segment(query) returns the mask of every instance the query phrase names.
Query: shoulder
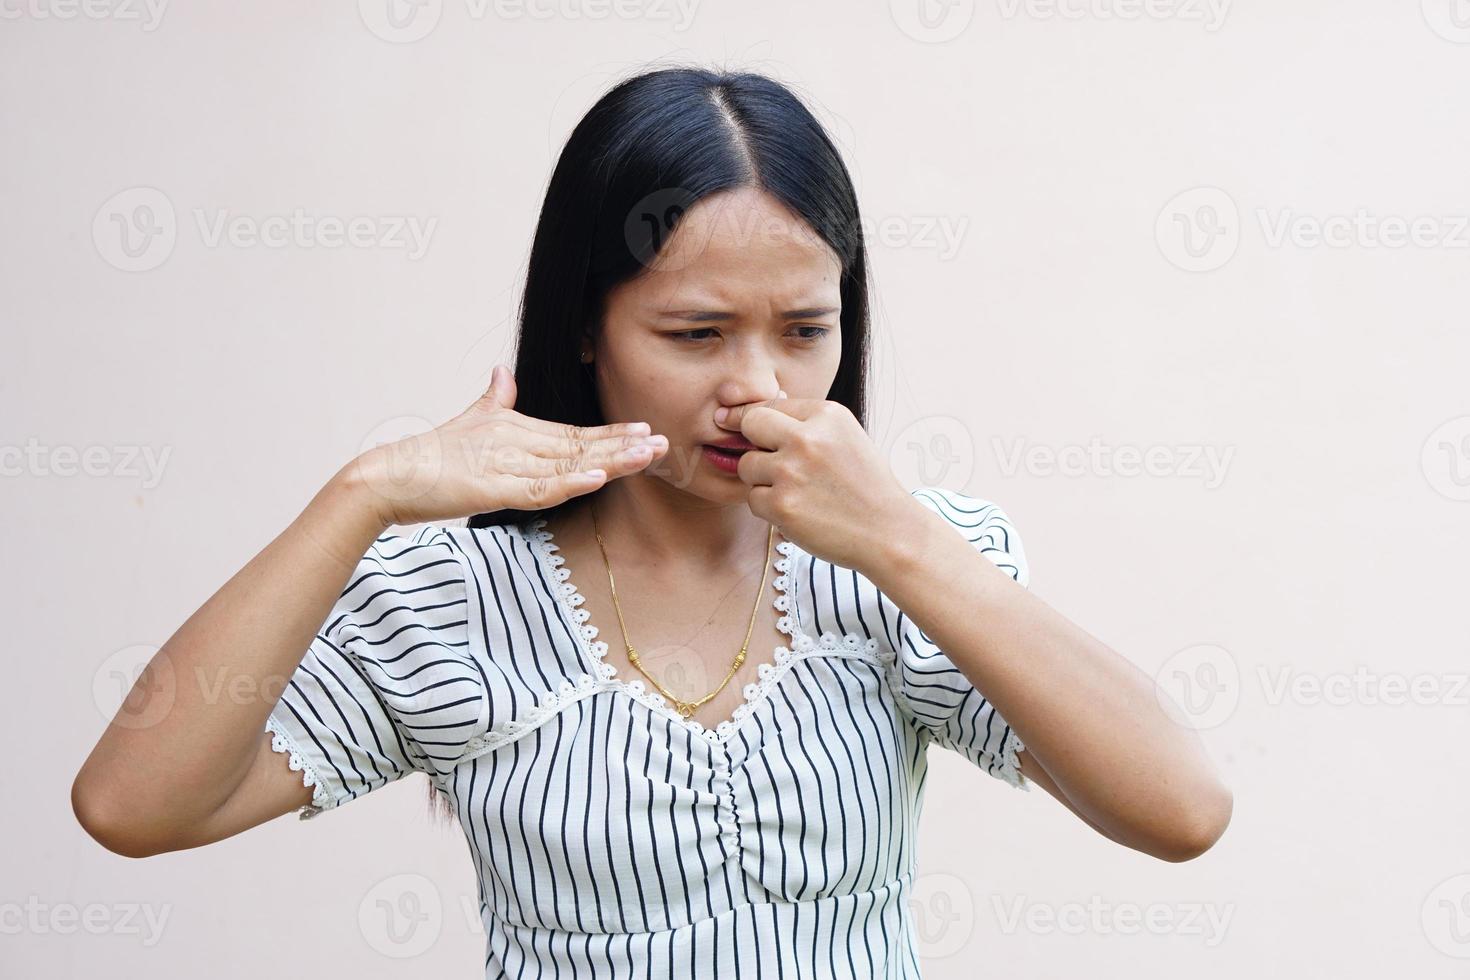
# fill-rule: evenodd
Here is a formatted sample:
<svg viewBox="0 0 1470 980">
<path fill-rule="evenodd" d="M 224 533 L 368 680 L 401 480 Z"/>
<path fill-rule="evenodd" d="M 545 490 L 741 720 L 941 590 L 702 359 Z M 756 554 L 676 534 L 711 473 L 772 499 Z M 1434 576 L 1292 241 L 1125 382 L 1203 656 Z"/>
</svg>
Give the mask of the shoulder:
<svg viewBox="0 0 1470 980">
<path fill-rule="evenodd" d="M 988 499 L 943 487 L 925 485 L 910 491 L 911 495 L 950 524 L 983 554 L 1008 573 L 1021 585 L 1029 584 L 1029 566 L 1021 539 L 1009 514 L 997 503 Z"/>
<path fill-rule="evenodd" d="M 374 540 L 361 558 L 340 596 L 335 620 L 327 624 L 328 633 L 351 621 L 362 627 L 371 622 L 378 626 L 389 613 L 406 609 L 415 612 L 428 611 L 437 594 L 462 597 L 467 576 L 467 568 L 450 528 L 437 525 L 424 525 L 386 532 Z"/>
</svg>

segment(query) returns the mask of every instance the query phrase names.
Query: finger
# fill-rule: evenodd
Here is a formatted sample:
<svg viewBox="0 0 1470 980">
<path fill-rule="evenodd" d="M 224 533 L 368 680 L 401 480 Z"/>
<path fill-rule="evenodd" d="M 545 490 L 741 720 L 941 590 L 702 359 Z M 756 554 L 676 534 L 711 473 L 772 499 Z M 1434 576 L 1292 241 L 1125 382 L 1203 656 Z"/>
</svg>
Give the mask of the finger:
<svg viewBox="0 0 1470 980">
<path fill-rule="evenodd" d="M 523 476 L 509 473 L 501 475 L 517 484 L 520 497 L 539 507 L 549 507 L 576 495 L 596 490 L 610 480 L 636 472 L 647 465 L 650 456 L 646 450 L 630 457 L 627 453 L 621 454 L 610 466 L 576 470 L 550 475 L 531 475 Z"/>
<path fill-rule="evenodd" d="M 640 438 L 631 444 L 612 441 L 601 443 L 575 455 L 540 455 L 529 452 L 524 447 L 503 447 L 504 456 L 498 459 L 495 470 L 523 477 L 545 477 L 583 470 L 602 468 L 615 476 L 622 475 L 642 469 L 669 448 L 666 439 L 658 444 L 646 444 Z"/>
<path fill-rule="evenodd" d="M 551 436 L 578 435 L 588 440 L 626 434 L 648 434 L 652 429 L 646 421 L 622 421 L 593 426 L 589 425 L 576 425 L 539 418 L 521 413 L 513 413 L 506 416 L 527 430 Z"/>
<path fill-rule="evenodd" d="M 742 454 L 737 464 L 737 473 L 742 482 L 751 487 L 773 485 L 775 477 L 775 453 L 763 450 L 751 450 Z"/>
<path fill-rule="evenodd" d="M 733 431 L 740 431 L 745 417 L 758 408 L 771 408 L 794 418 L 804 420 L 826 403 L 824 399 L 794 399 L 787 397 L 783 393 L 776 398 L 747 403 L 726 409 L 717 409 L 715 421 L 718 426 Z"/>
<path fill-rule="evenodd" d="M 776 450 L 785 446 L 792 435 L 801 427 L 805 413 L 799 414 L 787 413 L 784 409 L 789 400 L 781 399 L 770 402 L 745 406 L 740 418 L 739 432 L 752 443 L 766 450 Z M 772 411 L 761 411 L 768 406 Z"/>
<path fill-rule="evenodd" d="M 472 407 L 477 410 L 486 411 L 497 408 L 513 409 L 517 394 L 517 388 L 512 371 L 497 363 L 492 369 L 490 381 L 486 389 Z"/>
<path fill-rule="evenodd" d="M 558 433 L 525 432 L 519 435 L 517 444 L 533 454 L 552 459 L 574 458 L 600 452 L 613 452 L 654 442 L 667 446 L 667 437 L 624 431 L 615 431 L 606 435 L 579 436 L 570 428 Z M 582 430 L 589 433 L 596 430 Z"/>
<path fill-rule="evenodd" d="M 545 509 L 556 505 L 574 496 L 590 492 L 603 486 L 610 476 L 604 471 L 599 470 L 591 472 L 581 471 L 553 476 L 523 477 L 507 477 L 515 483 L 511 498 L 525 501 L 530 507 L 518 509 Z"/>
</svg>

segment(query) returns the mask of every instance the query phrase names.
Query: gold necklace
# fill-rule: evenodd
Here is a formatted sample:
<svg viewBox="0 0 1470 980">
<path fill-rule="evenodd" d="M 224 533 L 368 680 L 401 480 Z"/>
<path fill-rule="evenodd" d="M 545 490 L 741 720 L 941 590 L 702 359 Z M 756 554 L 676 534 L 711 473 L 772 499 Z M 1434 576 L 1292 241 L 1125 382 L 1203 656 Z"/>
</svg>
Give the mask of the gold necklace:
<svg viewBox="0 0 1470 980">
<path fill-rule="evenodd" d="M 616 594 L 612 571 L 606 553 L 604 542 L 598 526 L 594 505 L 589 500 L 589 507 L 596 536 L 608 574 L 610 591 L 622 633 L 629 662 L 655 686 L 661 694 L 673 703 L 678 713 L 684 718 L 690 718 L 696 709 L 717 695 L 728 683 L 745 661 L 757 611 L 763 598 L 769 567 L 769 556 L 776 526 L 771 525 L 765 554 L 763 558 L 763 574 L 745 639 L 725 678 L 714 690 L 695 701 L 682 701 L 664 687 L 642 667 L 639 655 L 628 639 L 626 628 Z"/>
</svg>

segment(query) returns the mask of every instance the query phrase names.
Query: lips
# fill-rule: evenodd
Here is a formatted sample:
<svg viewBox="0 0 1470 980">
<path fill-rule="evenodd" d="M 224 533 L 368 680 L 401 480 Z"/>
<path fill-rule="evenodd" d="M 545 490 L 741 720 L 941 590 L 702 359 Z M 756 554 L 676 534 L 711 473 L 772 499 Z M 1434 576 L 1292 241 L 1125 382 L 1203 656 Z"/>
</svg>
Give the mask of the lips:
<svg viewBox="0 0 1470 980">
<path fill-rule="evenodd" d="M 730 437 L 704 444 L 711 447 L 728 453 L 735 454 L 757 448 L 754 444 L 741 437 Z"/>
</svg>

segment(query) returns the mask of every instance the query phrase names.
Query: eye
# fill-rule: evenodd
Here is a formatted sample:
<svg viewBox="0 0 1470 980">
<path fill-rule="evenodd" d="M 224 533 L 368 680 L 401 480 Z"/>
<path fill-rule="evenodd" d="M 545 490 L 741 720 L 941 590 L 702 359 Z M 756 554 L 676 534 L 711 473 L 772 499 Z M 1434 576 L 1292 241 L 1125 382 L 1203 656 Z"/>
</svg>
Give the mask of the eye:
<svg viewBox="0 0 1470 980">
<path fill-rule="evenodd" d="M 714 332 L 712 328 L 699 328 L 691 330 L 667 333 L 671 337 L 691 341 L 697 341 L 705 338 L 691 336 L 693 335 Z"/>
<path fill-rule="evenodd" d="M 801 324 L 796 327 L 797 330 L 809 330 L 818 331 L 814 334 L 804 335 L 800 339 L 813 341 L 821 339 L 831 332 L 829 328 L 817 325 Z"/>
</svg>

